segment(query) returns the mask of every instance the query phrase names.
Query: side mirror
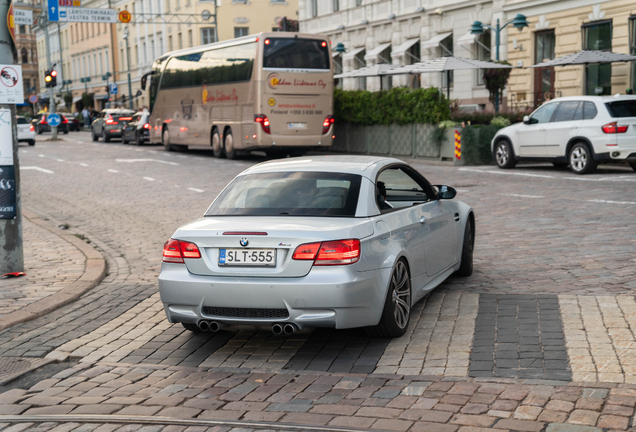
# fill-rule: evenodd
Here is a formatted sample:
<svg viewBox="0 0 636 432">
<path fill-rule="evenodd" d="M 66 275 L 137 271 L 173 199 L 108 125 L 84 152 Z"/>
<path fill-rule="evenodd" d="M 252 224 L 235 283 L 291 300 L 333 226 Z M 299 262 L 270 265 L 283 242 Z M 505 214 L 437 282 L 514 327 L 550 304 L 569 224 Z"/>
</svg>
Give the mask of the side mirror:
<svg viewBox="0 0 636 432">
<path fill-rule="evenodd" d="M 523 123 L 526 124 L 530 124 L 531 120 L 530 122 L 530 117 L 527 115 L 523 117 Z"/>
<path fill-rule="evenodd" d="M 154 75 L 155 73 L 154 69 L 153 71 L 147 73 L 142 76 L 140 82 L 140 86 L 142 90 L 144 90 L 146 89 L 147 81 L 148 76 Z"/>
<path fill-rule="evenodd" d="M 443 185 L 440 185 L 436 186 L 438 190 L 438 199 L 452 199 L 456 196 L 457 192 L 454 188 L 449 186 Z"/>
</svg>

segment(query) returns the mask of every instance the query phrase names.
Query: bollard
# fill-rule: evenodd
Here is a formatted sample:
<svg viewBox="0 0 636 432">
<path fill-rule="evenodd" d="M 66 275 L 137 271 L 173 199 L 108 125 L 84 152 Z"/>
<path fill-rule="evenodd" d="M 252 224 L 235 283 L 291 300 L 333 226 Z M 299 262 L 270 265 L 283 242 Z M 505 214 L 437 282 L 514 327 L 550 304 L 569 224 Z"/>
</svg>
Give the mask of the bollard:
<svg viewBox="0 0 636 432">
<path fill-rule="evenodd" d="M 455 130 L 455 158 L 457 161 L 461 160 L 461 132 L 457 130 Z"/>
</svg>

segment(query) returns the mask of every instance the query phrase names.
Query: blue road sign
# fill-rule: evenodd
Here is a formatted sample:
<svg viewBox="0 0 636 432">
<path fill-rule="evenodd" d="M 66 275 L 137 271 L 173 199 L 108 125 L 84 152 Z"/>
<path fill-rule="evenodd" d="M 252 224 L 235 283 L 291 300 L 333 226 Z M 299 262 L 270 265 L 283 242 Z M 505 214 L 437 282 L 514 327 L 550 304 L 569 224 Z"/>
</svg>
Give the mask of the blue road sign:
<svg viewBox="0 0 636 432">
<path fill-rule="evenodd" d="M 118 93 L 118 85 L 115 83 L 111 83 L 110 86 L 110 94 L 117 95 Z"/>
<path fill-rule="evenodd" d="M 54 113 L 47 115 L 47 122 L 50 126 L 54 127 L 59 126 L 60 122 L 61 124 L 61 119 L 60 115 Z"/>
<path fill-rule="evenodd" d="M 59 4 L 58 0 L 48 0 L 48 20 L 52 22 L 58 22 L 59 20 Z"/>
</svg>

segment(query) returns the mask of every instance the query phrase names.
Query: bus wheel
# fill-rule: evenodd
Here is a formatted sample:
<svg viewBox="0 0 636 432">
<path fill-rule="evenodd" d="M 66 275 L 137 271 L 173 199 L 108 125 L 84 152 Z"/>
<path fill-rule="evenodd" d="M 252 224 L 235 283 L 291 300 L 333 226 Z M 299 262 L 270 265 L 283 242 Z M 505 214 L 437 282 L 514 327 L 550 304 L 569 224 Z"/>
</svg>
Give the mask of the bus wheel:
<svg viewBox="0 0 636 432">
<path fill-rule="evenodd" d="M 231 130 L 227 130 L 229 131 L 225 134 L 224 145 L 224 149 L 226 157 L 226 158 L 231 160 L 236 158 L 236 151 L 234 147 L 233 138 L 233 136 Z"/>
<path fill-rule="evenodd" d="M 215 158 L 221 158 L 223 155 L 223 149 L 221 143 L 221 138 L 217 128 L 215 128 L 213 132 L 212 139 L 212 143 L 211 143 L 213 151 L 213 154 Z"/>
<path fill-rule="evenodd" d="M 166 151 L 173 151 L 174 149 L 172 145 L 170 143 L 170 136 L 168 128 L 166 127 L 163 132 L 162 137 L 162 142 Z"/>
</svg>

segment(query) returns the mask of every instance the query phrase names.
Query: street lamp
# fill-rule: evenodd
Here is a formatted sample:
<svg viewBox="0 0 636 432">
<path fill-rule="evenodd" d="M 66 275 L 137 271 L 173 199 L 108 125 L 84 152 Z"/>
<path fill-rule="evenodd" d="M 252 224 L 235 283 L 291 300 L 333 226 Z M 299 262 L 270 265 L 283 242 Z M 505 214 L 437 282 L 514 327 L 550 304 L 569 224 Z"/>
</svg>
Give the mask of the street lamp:
<svg viewBox="0 0 636 432">
<path fill-rule="evenodd" d="M 511 24 L 521 32 L 524 28 L 529 26 L 529 23 L 524 15 L 518 13 L 515 18 L 501 26 L 500 25 L 500 21 L 498 18 L 497 20 L 495 29 L 491 26 L 484 24 L 479 21 L 474 22 L 470 30 L 471 34 L 483 34 L 486 27 L 495 33 L 496 56 L 495 60 L 499 61 L 500 32 L 507 26 Z M 495 111 L 499 112 L 499 93 L 497 92 L 495 100 Z"/>
<path fill-rule="evenodd" d="M 81 78 L 80 81 L 81 82 L 85 84 L 85 93 L 87 94 L 88 92 L 87 87 L 87 83 L 92 81 L 90 77 L 84 77 L 86 78 Z"/>
<path fill-rule="evenodd" d="M 106 85 L 107 91 L 108 101 L 110 100 L 110 95 L 109 78 L 113 75 L 109 72 L 105 72 L 107 73 L 103 75 L 102 78 L 103 81 L 106 81 Z M 111 102 L 107 102 L 107 107 L 110 107 L 110 103 Z"/>
<path fill-rule="evenodd" d="M 125 41 L 125 45 L 127 62 L 127 76 L 128 80 L 129 100 L 129 107 L 132 111 L 133 108 L 132 93 L 131 79 L 130 70 L 130 55 L 128 45 L 128 38 L 129 34 L 127 26 L 124 30 L 123 37 Z"/>
</svg>

